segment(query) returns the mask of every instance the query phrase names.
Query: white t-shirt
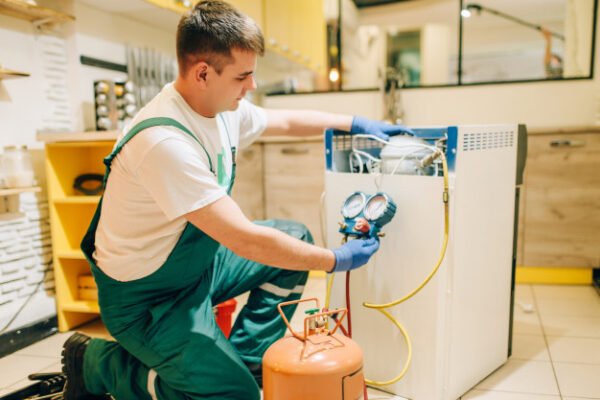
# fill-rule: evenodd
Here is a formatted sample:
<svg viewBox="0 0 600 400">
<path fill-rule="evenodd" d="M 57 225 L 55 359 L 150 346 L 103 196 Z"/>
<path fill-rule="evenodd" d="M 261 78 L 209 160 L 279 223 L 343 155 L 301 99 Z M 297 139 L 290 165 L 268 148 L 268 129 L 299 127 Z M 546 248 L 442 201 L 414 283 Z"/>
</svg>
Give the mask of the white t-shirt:
<svg viewBox="0 0 600 400">
<path fill-rule="evenodd" d="M 149 128 L 137 134 L 123 148 L 113 161 L 103 200 L 101 215 L 96 234 L 96 250 L 93 256 L 99 268 L 111 278 L 121 281 L 129 281 L 141 278 L 155 272 L 165 261 L 177 242 L 187 222 L 183 215 L 203 207 L 225 196 L 231 175 L 232 165 L 231 147 L 242 148 L 249 146 L 266 128 L 267 120 L 265 111 L 242 99 L 237 110 L 220 114 L 214 118 L 207 118 L 196 113 L 176 90 L 172 84 L 167 84 L 159 94 L 138 113 L 130 127 L 146 119 L 156 117 L 166 117 L 175 119 L 195 134 L 210 156 L 214 173 L 209 168 L 209 159 L 200 144 L 186 133 L 174 127 L 163 126 Z"/>
</svg>

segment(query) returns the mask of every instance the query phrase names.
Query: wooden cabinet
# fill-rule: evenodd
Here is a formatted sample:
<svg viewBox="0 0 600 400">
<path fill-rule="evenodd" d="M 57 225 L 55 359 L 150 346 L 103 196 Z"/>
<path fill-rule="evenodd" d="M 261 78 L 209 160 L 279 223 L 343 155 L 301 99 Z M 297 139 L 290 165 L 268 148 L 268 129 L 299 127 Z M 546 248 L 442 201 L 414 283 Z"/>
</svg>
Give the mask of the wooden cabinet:
<svg viewBox="0 0 600 400">
<path fill-rule="evenodd" d="M 326 70 L 326 21 L 324 15 L 323 0 L 292 0 L 288 1 L 274 0 L 265 0 L 263 5 L 264 9 L 264 25 L 263 29 L 266 41 L 267 49 L 305 66 L 323 75 Z"/>
<path fill-rule="evenodd" d="M 231 0 L 228 2 L 244 13 L 249 16 L 262 28 L 264 27 L 263 14 L 263 0 Z"/>
<path fill-rule="evenodd" d="M 316 244 L 323 246 L 323 241 L 320 222 L 320 213 L 321 195 L 324 190 L 324 155 L 323 142 L 283 143 L 270 143 L 265 145 L 264 155 L 265 183 L 265 210 L 267 219 L 277 218 L 294 220 L 306 224 L 313 235 Z"/>
<path fill-rule="evenodd" d="M 237 157 L 237 162 L 236 177 L 232 193 L 232 197 L 250 220 L 260 220 L 265 219 L 264 200 L 264 191 L 263 144 L 256 143 L 248 148 L 240 151 Z"/>
<path fill-rule="evenodd" d="M 322 138 L 307 141 L 299 140 L 295 141 L 272 139 L 266 139 L 241 152 L 238 158 L 238 177 L 234 186 L 233 197 L 250 219 L 290 219 L 306 224 L 313 235 L 316 244 L 323 245 L 320 221 L 320 213 L 321 195 L 324 189 L 324 152 Z"/>
<path fill-rule="evenodd" d="M 523 220 L 522 265 L 529 267 L 579 267 L 590 268 L 600 266 L 600 132 L 557 134 L 538 134 L 529 136 L 527 165 L 525 170 Z"/>
</svg>

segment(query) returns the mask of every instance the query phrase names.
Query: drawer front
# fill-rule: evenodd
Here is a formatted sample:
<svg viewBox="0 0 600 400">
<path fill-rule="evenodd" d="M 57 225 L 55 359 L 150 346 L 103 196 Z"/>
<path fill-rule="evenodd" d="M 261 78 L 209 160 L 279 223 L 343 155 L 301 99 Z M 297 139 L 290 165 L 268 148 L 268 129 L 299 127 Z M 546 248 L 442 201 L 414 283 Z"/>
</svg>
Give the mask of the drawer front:
<svg viewBox="0 0 600 400">
<path fill-rule="evenodd" d="M 324 147 L 322 142 L 314 143 L 266 144 L 264 150 L 266 218 L 289 219 L 304 223 L 310 229 L 316 244 L 323 246 L 320 221 L 320 204 L 321 195 L 324 190 Z"/>
<path fill-rule="evenodd" d="M 524 266 L 593 267 L 600 265 L 600 134 L 571 134 L 565 135 L 529 136 L 529 151 L 525 176 Z"/>
<path fill-rule="evenodd" d="M 237 159 L 236 179 L 232 193 L 232 197 L 238 204 L 246 216 L 251 220 L 261 220 L 265 218 L 264 207 L 263 159 L 263 149 L 261 144 L 255 144 L 239 152 Z"/>
</svg>

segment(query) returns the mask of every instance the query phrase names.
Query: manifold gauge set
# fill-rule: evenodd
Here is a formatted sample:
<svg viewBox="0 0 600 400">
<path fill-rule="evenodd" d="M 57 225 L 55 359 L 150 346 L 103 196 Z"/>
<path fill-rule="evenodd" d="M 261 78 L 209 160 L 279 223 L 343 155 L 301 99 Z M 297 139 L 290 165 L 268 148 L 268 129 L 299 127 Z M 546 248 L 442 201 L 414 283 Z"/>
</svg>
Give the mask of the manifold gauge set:
<svg viewBox="0 0 600 400">
<path fill-rule="evenodd" d="M 346 241 L 348 237 L 359 238 L 368 238 L 382 236 L 381 230 L 383 226 L 390 222 L 394 216 L 396 211 L 396 205 L 388 194 L 381 192 L 371 195 L 358 191 L 351 194 L 345 201 L 341 209 L 341 213 L 344 218 L 344 222 L 340 224 L 339 232 L 343 234 Z"/>
</svg>

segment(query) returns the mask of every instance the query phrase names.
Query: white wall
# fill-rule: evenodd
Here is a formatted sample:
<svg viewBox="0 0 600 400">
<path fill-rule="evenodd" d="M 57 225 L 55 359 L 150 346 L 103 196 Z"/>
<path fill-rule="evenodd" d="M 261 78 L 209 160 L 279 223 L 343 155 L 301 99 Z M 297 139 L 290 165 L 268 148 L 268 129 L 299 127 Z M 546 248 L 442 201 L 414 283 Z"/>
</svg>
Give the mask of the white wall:
<svg viewBox="0 0 600 400">
<path fill-rule="evenodd" d="M 126 44 L 143 48 L 151 48 L 159 51 L 174 58 L 176 53 L 175 44 L 176 25 L 169 30 L 155 28 L 143 23 L 97 9 L 77 1 L 74 8 L 74 12 L 77 19 L 75 32 L 73 36 L 76 52 L 72 57 L 77 66 L 77 88 L 74 94 L 76 131 L 94 130 L 95 126 L 93 105 L 94 101 L 93 83 L 95 80 L 108 79 L 124 80 L 128 74 L 94 67 L 86 66 L 79 64 L 80 54 L 120 64 L 126 64 Z"/>
<path fill-rule="evenodd" d="M 405 111 L 405 123 L 412 125 L 518 122 L 525 123 L 531 128 L 549 128 L 600 125 L 600 63 L 598 55 L 600 51 L 600 29 L 598 29 L 596 39 L 595 79 L 575 81 L 552 81 L 517 84 L 485 85 L 466 87 L 407 89 L 402 92 L 402 98 Z M 264 107 L 283 108 L 308 108 L 362 115 L 373 118 L 381 118 L 383 113 L 382 96 L 377 92 L 365 92 L 345 93 L 344 92 L 327 94 L 276 96 L 265 98 Z"/>
</svg>

